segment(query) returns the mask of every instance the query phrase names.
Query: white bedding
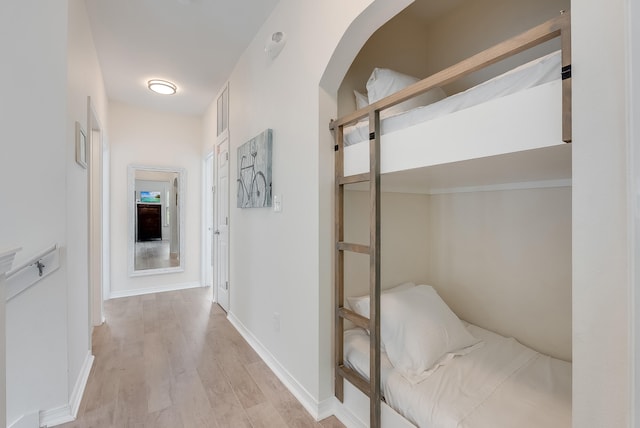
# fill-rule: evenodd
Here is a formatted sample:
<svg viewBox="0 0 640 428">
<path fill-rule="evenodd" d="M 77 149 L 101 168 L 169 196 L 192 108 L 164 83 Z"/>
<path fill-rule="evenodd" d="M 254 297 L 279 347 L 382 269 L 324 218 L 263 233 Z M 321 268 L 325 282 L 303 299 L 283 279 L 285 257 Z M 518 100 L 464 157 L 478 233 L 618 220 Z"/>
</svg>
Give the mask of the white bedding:
<svg viewBox="0 0 640 428">
<path fill-rule="evenodd" d="M 381 120 L 381 131 L 383 135 L 404 128 L 427 121 L 495 99 L 543 84 L 551 81 L 560 79 L 561 59 L 561 53 L 558 51 L 530 62 L 465 91 L 451 96 L 438 102 L 387 117 Z M 369 139 L 369 122 L 365 120 L 344 128 L 344 143 L 346 147 Z"/>
<path fill-rule="evenodd" d="M 417 426 L 428 428 L 515 428 L 571 428 L 571 364 L 536 352 L 522 345 L 512 338 L 507 338 L 473 325 L 467 325 L 468 332 L 485 342 L 483 346 L 466 355 L 457 357 L 446 365 L 438 368 L 424 381 L 413 385 L 395 370 L 384 353 L 381 360 L 381 373 L 384 397 L 389 405 Z M 346 364 L 368 379 L 369 368 L 369 339 L 365 330 L 352 329 L 345 332 L 344 358 Z"/>
</svg>

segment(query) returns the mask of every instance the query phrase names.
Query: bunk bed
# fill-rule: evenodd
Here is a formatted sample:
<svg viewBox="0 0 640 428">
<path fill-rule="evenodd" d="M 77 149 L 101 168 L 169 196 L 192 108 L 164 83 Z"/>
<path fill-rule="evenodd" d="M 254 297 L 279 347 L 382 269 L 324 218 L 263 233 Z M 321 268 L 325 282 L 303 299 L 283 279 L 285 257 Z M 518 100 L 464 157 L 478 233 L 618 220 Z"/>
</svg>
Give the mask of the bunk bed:
<svg viewBox="0 0 640 428">
<path fill-rule="evenodd" d="M 336 157 L 335 172 L 335 395 L 342 402 L 345 398 L 345 391 L 358 390 L 368 399 L 370 427 L 382 427 L 381 407 L 387 408 L 387 414 L 402 414 L 390 426 L 395 426 L 401 420 L 428 427 L 462 426 L 470 428 L 512 426 L 570 426 L 570 364 L 540 354 L 514 341 L 458 320 L 466 333 L 480 341 L 467 343 L 469 354 L 456 357 L 447 350 L 425 365 L 413 367 L 420 378 L 411 378 L 398 365 L 397 358 L 386 354 L 389 350 L 381 304 L 393 299 L 381 291 L 380 270 L 380 193 L 383 174 L 395 175 L 462 161 L 501 158 L 507 162 L 515 156 L 532 156 L 536 164 L 554 157 L 567 157 L 567 143 L 571 142 L 571 74 L 570 13 L 564 12 L 557 17 L 461 62 L 331 122 L 330 129 L 334 132 Z M 422 94 L 445 85 L 504 59 L 555 38 L 560 38 L 561 51 L 507 73 L 506 79 L 490 81 L 489 86 L 512 86 L 509 80 L 531 68 L 546 68 L 542 75 L 549 76 L 549 66 L 555 77 L 538 79 L 512 91 L 498 90 L 498 96 L 479 97 L 479 102 L 461 101 L 465 93 L 423 107 L 389 114 L 390 110 Z M 345 187 L 367 185 L 369 192 L 369 245 L 345 242 L 344 217 Z M 345 304 L 345 252 L 368 255 L 370 270 L 369 298 L 364 299 L 366 310 Z M 511 355 L 500 367 L 507 366 L 511 371 L 497 373 L 496 389 L 484 393 L 492 397 L 489 401 L 479 398 L 462 409 L 457 391 L 476 397 L 487 379 L 479 380 L 472 376 L 479 362 L 500 361 L 498 355 Z M 531 417 L 531 409 L 520 409 L 513 397 L 518 397 L 524 379 L 537 397 L 523 400 L 533 405 L 542 420 Z M 499 405 L 501 400 L 512 404 L 512 412 L 507 412 Z M 529 425 L 515 423 L 519 418 L 528 418 Z M 465 92 L 484 92 L 483 86 Z M 416 292 L 404 290 L 395 297 Z M 452 364 L 439 364 L 442 357 Z M 461 110 L 450 105 L 463 105 Z M 453 320 L 454 329 L 461 329 Z M 344 330 L 352 324 L 356 328 Z M 542 413 L 536 406 L 544 406 Z"/>
</svg>

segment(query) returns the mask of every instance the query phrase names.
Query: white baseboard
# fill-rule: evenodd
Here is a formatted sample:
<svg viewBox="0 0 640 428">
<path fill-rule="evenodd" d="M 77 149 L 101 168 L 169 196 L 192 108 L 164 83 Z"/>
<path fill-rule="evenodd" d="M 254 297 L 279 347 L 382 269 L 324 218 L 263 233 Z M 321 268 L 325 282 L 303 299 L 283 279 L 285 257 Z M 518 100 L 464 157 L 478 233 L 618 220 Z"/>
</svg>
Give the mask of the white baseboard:
<svg viewBox="0 0 640 428">
<path fill-rule="evenodd" d="M 76 419 L 72 414 L 70 405 L 66 405 L 55 409 L 40 411 L 40 415 L 39 417 L 40 421 L 39 426 L 44 427 L 51 427 L 73 421 Z"/>
<path fill-rule="evenodd" d="M 367 425 L 362 422 L 356 415 L 334 397 L 335 401 L 334 406 L 334 416 L 347 428 L 367 428 Z"/>
<path fill-rule="evenodd" d="M 230 311 L 227 317 L 231 323 L 243 337 L 294 396 L 311 415 L 314 419 L 319 420 L 325 417 L 333 414 L 333 402 L 330 400 L 326 400 L 319 404 L 313 397 L 277 360 L 260 342 L 242 323 L 234 314 Z"/>
<path fill-rule="evenodd" d="M 78 377 L 75 384 L 74 388 L 70 397 L 70 405 L 74 419 L 77 417 L 78 412 L 91 370 L 95 358 L 89 350 L 86 357 Z"/>
<path fill-rule="evenodd" d="M 110 294 L 109 299 L 113 299 L 117 298 L 137 296 L 161 292 L 184 290 L 184 289 L 197 288 L 202 287 L 201 282 L 188 282 L 190 283 L 171 284 L 160 286 L 136 289 L 123 290 L 115 291 L 112 290 Z"/>
<path fill-rule="evenodd" d="M 41 411 L 39 419 L 40 419 L 39 426 L 51 427 L 76 420 L 82 398 L 94 360 L 94 356 L 88 352 L 69 399 L 69 404 L 56 409 Z"/>
<path fill-rule="evenodd" d="M 341 404 L 335 397 L 331 397 L 327 399 L 322 401 L 318 405 L 318 413 L 317 420 L 322 420 L 331 416 L 335 415 L 336 411 L 336 406 Z"/>
</svg>

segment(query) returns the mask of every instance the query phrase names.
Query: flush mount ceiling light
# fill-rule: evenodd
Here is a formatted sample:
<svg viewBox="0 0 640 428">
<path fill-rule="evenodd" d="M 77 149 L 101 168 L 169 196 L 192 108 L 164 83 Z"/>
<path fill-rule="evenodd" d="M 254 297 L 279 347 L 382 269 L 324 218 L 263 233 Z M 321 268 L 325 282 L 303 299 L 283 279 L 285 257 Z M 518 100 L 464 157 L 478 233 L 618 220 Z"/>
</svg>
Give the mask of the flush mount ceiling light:
<svg viewBox="0 0 640 428">
<path fill-rule="evenodd" d="M 148 88 L 152 91 L 164 95 L 171 95 L 175 94 L 177 89 L 176 85 L 170 82 L 163 80 L 157 79 L 153 79 L 148 81 Z"/>
</svg>

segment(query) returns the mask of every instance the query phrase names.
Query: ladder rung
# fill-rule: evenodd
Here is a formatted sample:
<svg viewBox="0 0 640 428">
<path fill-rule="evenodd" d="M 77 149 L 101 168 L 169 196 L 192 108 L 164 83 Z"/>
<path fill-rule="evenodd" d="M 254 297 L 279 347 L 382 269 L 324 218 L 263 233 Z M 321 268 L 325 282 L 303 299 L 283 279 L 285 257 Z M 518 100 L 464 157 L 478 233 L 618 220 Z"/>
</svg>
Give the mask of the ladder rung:
<svg viewBox="0 0 640 428">
<path fill-rule="evenodd" d="M 348 243 L 344 242 L 338 242 L 337 245 L 337 249 L 340 251 L 347 251 L 364 254 L 370 254 L 370 247 L 365 245 Z"/>
<path fill-rule="evenodd" d="M 370 174 L 368 173 L 362 173 L 364 174 L 360 174 L 343 177 L 338 177 L 338 184 L 343 185 L 348 184 L 352 184 L 366 182 L 370 181 Z"/>
<path fill-rule="evenodd" d="M 370 329 L 369 323 L 369 319 L 358 314 L 348 309 L 344 308 L 340 308 L 338 312 L 339 316 L 350 321 L 359 327 L 366 329 Z"/>
<path fill-rule="evenodd" d="M 338 368 L 338 374 L 347 380 L 355 386 L 366 395 L 370 398 L 370 385 L 369 381 L 364 378 L 359 374 L 353 370 L 341 364 Z"/>
</svg>

